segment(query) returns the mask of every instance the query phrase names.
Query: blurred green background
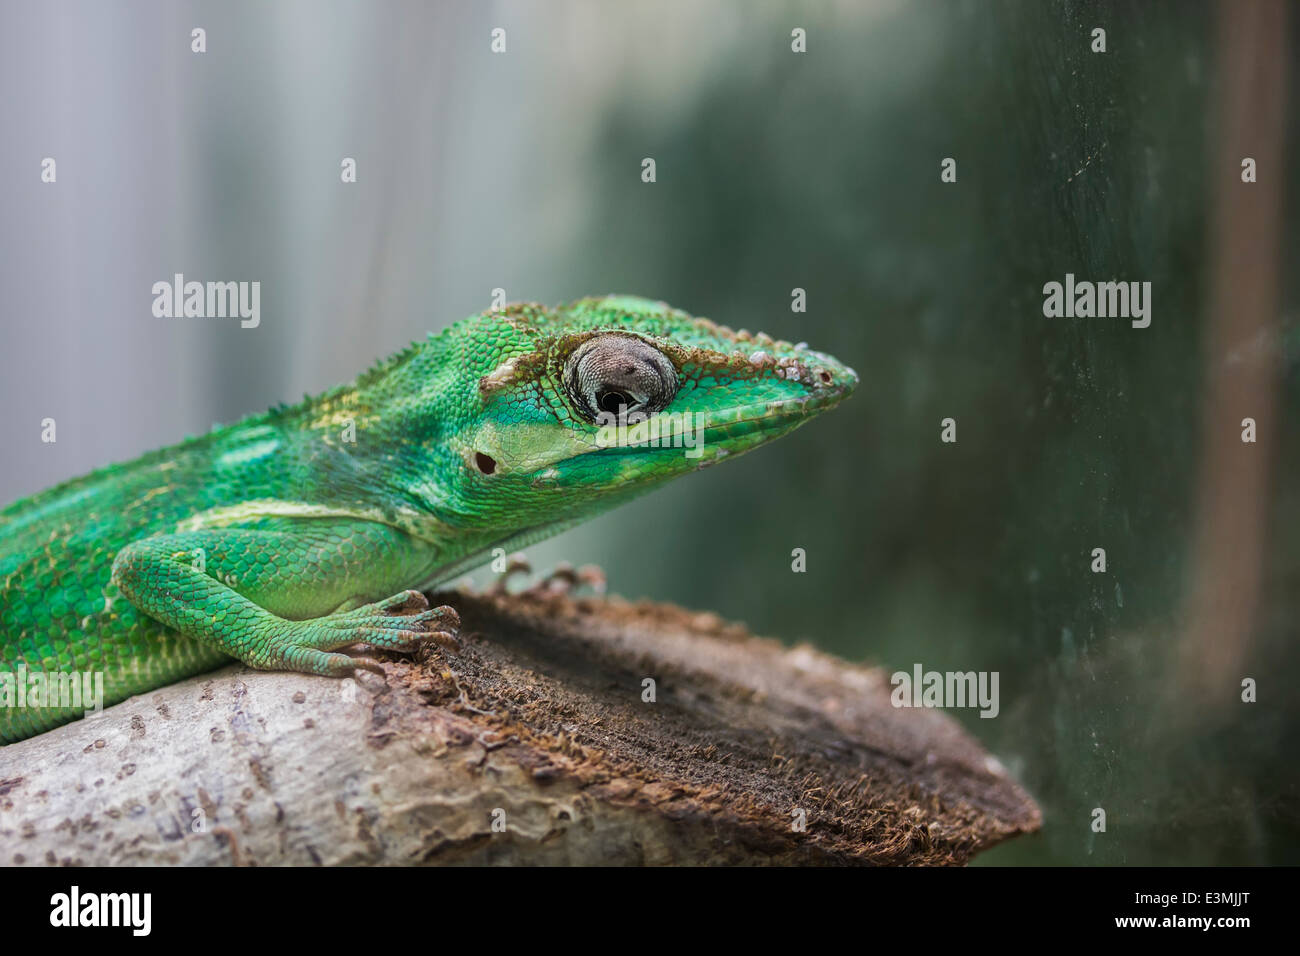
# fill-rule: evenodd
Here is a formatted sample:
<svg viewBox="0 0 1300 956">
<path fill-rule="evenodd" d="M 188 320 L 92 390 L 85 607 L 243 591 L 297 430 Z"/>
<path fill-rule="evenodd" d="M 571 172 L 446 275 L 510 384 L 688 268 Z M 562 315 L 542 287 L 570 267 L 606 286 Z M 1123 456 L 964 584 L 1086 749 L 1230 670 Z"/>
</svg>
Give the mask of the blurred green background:
<svg viewBox="0 0 1300 956">
<path fill-rule="evenodd" d="M 8 208 L 0 273 L 8 306 L 0 339 L 4 500 L 350 378 L 380 356 L 489 304 L 492 289 L 547 304 L 612 291 L 649 295 L 728 324 L 811 344 L 857 368 L 863 383 L 850 402 L 775 445 L 661 491 L 530 551 L 534 565 L 600 563 L 614 591 L 712 609 L 764 633 L 890 669 L 998 670 L 1001 715 L 955 712 L 1043 804 L 1045 829 L 981 856 L 978 863 L 1300 863 L 1296 763 L 1300 537 L 1297 227 L 1297 111 L 1250 121 L 1283 142 L 1283 164 L 1247 187 L 1212 161 L 1231 126 L 1217 106 L 1237 81 L 1224 55 L 1233 34 L 1216 6 L 1202 3 L 950 2 L 766 3 L 721 2 L 521 3 L 5 3 L 0 41 L 0 167 Z M 1241 522 L 1260 531 L 1253 554 L 1225 553 L 1197 532 L 1207 465 L 1207 383 L 1236 375 L 1268 397 L 1259 445 L 1226 445 L 1228 455 L 1261 454 L 1263 485 L 1245 482 Z M 1280 288 L 1256 334 L 1228 345 L 1210 335 L 1216 258 L 1233 249 L 1213 213 L 1236 203 L 1234 187 L 1277 197 Z M 151 285 L 177 272 L 198 280 L 261 280 L 262 325 L 153 319 Z M 1070 272 L 1082 279 L 1151 281 L 1155 308 L 1148 330 L 1114 319 L 1045 319 L 1041 286 Z M 1197 617 L 1226 655 L 1195 683 L 1181 679 L 1203 656 L 1189 637 L 1201 580 L 1245 566 L 1251 610 L 1221 632 Z M 1293 13 L 1279 41 L 1289 103 L 1296 104 L 1300 17 Z M 38 182 L 42 156 L 58 158 L 58 187 Z M 59 444 L 39 444 L 39 419 L 58 419 Z M 1242 677 L 1259 680 L 1259 703 L 1237 701 Z M 342 157 L 358 160 L 358 183 L 338 182 Z M 944 417 L 958 420 L 957 444 L 938 441 Z M 207 30 L 208 53 L 190 53 L 192 27 Z M 808 572 L 790 573 L 792 548 L 807 549 Z M 491 28 L 506 29 L 507 53 L 490 53 Z M 1092 548 L 1107 549 L 1107 573 L 1089 571 Z M 957 159 L 958 182 L 940 182 L 942 158 Z M 807 313 L 790 312 L 792 288 L 807 289 Z M 790 52 L 792 28 L 807 30 L 807 53 Z M 642 158 L 656 159 L 657 183 L 640 182 Z M 1107 832 L 1090 831 L 1094 807 L 1107 810 Z M 1107 53 L 1090 51 L 1096 26 L 1107 30 Z"/>
</svg>

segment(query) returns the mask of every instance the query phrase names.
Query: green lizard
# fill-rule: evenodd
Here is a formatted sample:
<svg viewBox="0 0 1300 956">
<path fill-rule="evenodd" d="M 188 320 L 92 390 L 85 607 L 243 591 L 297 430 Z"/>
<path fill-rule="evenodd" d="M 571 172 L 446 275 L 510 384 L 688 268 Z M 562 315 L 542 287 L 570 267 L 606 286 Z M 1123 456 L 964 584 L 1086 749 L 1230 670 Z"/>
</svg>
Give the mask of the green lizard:
<svg viewBox="0 0 1300 956">
<path fill-rule="evenodd" d="M 856 386 L 856 373 L 826 355 L 768 337 L 732 330 L 645 299 L 613 296 L 581 300 L 555 309 L 519 304 L 468 318 L 378 364 L 353 383 L 61 484 L 0 510 L 0 743 L 15 742 L 81 716 L 85 710 L 51 693 L 63 674 L 102 674 L 104 706 L 236 659 L 252 667 L 341 676 L 376 663 L 338 652 L 355 644 L 407 650 L 426 638 L 452 643 L 458 622 L 454 609 L 430 606 L 420 592 L 483 563 L 495 548 L 518 549 L 685 473 L 764 444 L 839 402 Z M 51 691 L 17 702 L 36 673 Z"/>
</svg>

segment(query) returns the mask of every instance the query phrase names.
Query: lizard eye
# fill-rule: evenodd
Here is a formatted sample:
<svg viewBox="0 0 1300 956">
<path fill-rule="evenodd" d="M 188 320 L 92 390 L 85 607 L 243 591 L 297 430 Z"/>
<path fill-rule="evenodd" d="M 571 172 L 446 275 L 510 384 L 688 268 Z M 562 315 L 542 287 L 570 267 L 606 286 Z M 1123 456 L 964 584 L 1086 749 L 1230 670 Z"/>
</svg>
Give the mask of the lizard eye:
<svg viewBox="0 0 1300 956">
<path fill-rule="evenodd" d="M 603 415 L 624 419 L 631 412 L 652 414 L 665 408 L 678 390 L 677 373 L 671 361 L 658 349 L 633 336 L 611 333 L 589 339 L 573 352 L 565 364 L 563 375 L 564 385 L 578 410 L 593 422 Z"/>
</svg>

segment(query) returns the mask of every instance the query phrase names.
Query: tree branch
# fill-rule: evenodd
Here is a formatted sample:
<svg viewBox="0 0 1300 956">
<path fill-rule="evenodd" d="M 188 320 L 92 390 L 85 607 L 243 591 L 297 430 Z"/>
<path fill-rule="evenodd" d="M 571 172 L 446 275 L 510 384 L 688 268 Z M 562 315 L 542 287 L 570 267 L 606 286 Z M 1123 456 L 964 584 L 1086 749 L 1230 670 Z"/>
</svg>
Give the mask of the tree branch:
<svg viewBox="0 0 1300 956">
<path fill-rule="evenodd" d="M 105 864 L 646 863 L 959 864 L 981 849 L 1040 825 L 1038 807 L 987 753 L 942 712 L 892 708 L 885 673 L 844 663 L 805 646 L 788 649 L 715 617 L 664 605 L 531 593 L 509 597 L 456 592 L 436 596 L 461 612 L 463 647 L 458 655 L 430 648 L 417 659 L 386 658 L 387 681 L 370 674 L 344 681 L 232 667 L 128 700 L 97 717 L 0 749 L 0 862 Z"/>
</svg>

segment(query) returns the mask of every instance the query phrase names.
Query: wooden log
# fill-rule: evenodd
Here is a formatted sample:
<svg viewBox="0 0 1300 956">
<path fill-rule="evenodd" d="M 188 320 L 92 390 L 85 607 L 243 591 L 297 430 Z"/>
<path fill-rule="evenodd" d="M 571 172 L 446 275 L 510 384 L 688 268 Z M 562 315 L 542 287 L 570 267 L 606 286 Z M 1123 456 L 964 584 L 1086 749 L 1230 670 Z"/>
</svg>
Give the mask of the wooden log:
<svg viewBox="0 0 1300 956">
<path fill-rule="evenodd" d="M 974 740 L 938 710 L 894 709 L 885 673 L 846 663 L 805 646 L 788 649 L 711 615 L 668 606 L 536 592 L 511 596 L 457 592 L 434 596 L 458 608 L 463 620 L 461 653 L 430 647 L 414 658 L 384 656 L 386 677 L 367 673 L 344 681 L 231 667 L 130 699 L 93 718 L 0 749 L 0 864 L 141 864 L 955 864 L 1010 836 L 1038 829 L 1041 815 L 1032 800 Z"/>
</svg>

